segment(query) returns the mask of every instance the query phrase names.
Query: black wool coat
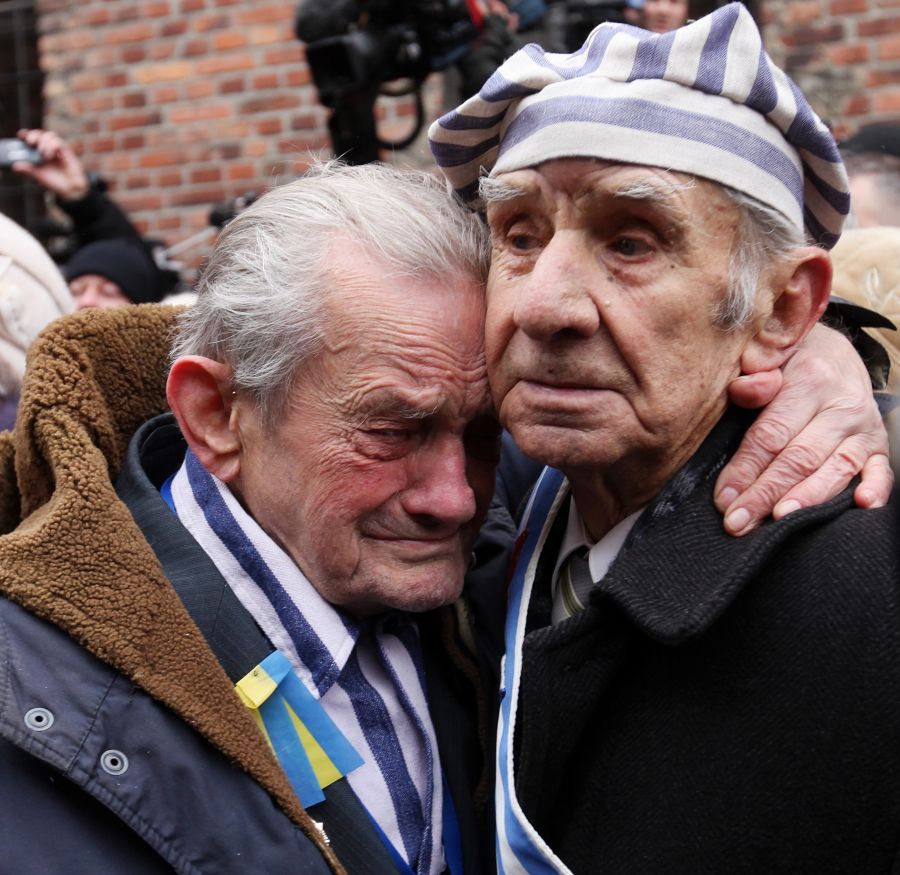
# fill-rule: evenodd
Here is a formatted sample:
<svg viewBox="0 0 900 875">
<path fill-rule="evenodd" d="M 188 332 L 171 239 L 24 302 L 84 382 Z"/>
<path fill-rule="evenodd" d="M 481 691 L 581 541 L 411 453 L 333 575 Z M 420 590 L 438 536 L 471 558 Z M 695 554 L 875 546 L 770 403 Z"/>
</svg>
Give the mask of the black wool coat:
<svg viewBox="0 0 900 875">
<path fill-rule="evenodd" d="M 745 413 L 731 412 L 640 519 L 630 539 L 581 614 L 554 627 L 549 625 L 549 582 L 565 522 L 558 518 L 540 561 L 523 652 L 523 670 L 516 738 L 516 791 L 527 817 L 573 872 L 640 875 L 880 873 L 896 871 L 900 821 L 900 581 L 897 509 L 855 510 L 849 489 L 826 505 L 798 512 L 738 540 L 725 534 L 711 497 L 716 474 L 735 448 L 747 422 Z"/>
</svg>

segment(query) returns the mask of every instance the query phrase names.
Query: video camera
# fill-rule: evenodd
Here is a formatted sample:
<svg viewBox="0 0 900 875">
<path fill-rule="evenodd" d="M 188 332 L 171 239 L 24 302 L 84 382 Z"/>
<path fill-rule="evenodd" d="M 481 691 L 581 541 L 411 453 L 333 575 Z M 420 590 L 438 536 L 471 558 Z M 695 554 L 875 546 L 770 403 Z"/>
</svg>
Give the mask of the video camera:
<svg viewBox="0 0 900 875">
<path fill-rule="evenodd" d="M 479 31 L 465 0 L 345 0 L 337 3 L 303 0 L 298 7 L 295 22 L 296 37 L 306 43 L 306 56 L 323 104 L 333 108 L 349 94 L 388 81 L 408 78 L 419 84 L 431 71 L 443 69 L 463 54 Z"/>
<path fill-rule="evenodd" d="M 295 31 L 298 39 L 306 43 L 306 56 L 322 104 L 332 109 L 329 126 L 334 152 L 349 163 L 359 164 L 378 160 L 380 149 L 402 149 L 412 143 L 424 124 L 420 85 L 430 72 L 443 69 L 462 56 L 479 31 L 466 0 L 301 0 L 296 12 Z M 373 107 L 380 93 L 395 97 L 414 94 L 416 117 L 413 131 L 398 142 L 384 142 L 378 137 Z M 390 90 L 385 88 L 384 83 L 405 80 L 406 85 Z"/>
</svg>

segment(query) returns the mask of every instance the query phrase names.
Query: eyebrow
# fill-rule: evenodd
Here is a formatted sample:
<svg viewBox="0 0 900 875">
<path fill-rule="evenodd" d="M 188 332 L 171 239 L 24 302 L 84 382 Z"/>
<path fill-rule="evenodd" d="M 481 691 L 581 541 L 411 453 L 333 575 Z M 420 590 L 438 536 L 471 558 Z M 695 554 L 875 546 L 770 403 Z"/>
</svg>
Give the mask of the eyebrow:
<svg viewBox="0 0 900 875">
<path fill-rule="evenodd" d="M 402 396 L 390 391 L 379 393 L 364 403 L 362 411 L 365 420 L 369 420 L 379 417 L 394 417 L 402 419 L 423 420 L 435 415 L 442 405 L 440 401 L 426 407 L 414 403 Z"/>
<path fill-rule="evenodd" d="M 479 195 L 485 206 L 510 201 L 533 193 L 527 190 L 503 180 L 489 177 L 482 177 L 479 183 Z"/>
</svg>

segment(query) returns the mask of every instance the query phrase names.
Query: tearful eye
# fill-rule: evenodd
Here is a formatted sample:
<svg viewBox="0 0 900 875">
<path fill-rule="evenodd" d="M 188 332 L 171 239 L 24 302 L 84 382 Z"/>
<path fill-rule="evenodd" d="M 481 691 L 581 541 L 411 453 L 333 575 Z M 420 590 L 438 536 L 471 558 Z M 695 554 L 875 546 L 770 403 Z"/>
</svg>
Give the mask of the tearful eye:
<svg viewBox="0 0 900 875">
<path fill-rule="evenodd" d="M 370 436 L 388 441 L 393 441 L 397 442 L 407 440 L 413 435 L 413 431 L 409 429 L 383 428 L 377 428 L 373 429 L 367 429 L 366 432 Z"/>
<path fill-rule="evenodd" d="M 627 257 L 633 257 L 645 254 L 650 250 L 649 245 L 643 241 L 633 237 L 622 237 L 615 240 L 613 247 L 618 254 Z"/>
</svg>

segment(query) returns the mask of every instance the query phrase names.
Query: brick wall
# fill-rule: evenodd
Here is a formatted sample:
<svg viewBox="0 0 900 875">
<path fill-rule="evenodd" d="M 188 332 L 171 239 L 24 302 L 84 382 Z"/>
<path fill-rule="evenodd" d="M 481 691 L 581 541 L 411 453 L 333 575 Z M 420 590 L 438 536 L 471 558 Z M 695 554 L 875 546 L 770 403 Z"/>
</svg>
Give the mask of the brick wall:
<svg viewBox="0 0 900 875">
<path fill-rule="evenodd" d="M 45 72 L 45 123 L 74 143 L 89 169 L 97 170 L 111 182 L 113 194 L 146 233 L 174 244 L 207 227 L 209 205 L 301 173 L 312 156 L 330 154 L 325 111 L 320 105 L 300 45 L 292 34 L 293 0 L 38 0 L 41 65 Z M 900 116 L 900 0 L 765 0 L 760 4 L 767 49 L 795 78 L 840 137 L 867 121 Z M 391 140 L 412 126 L 412 103 L 402 100 L 380 103 L 381 132 Z M 421 137 L 416 146 L 399 154 L 397 160 L 421 165 L 429 163 Z M 426 100 L 433 115 L 441 101 L 440 80 L 430 83 Z M 207 251 L 201 247 L 185 253 L 187 263 L 196 265 Z"/>
<path fill-rule="evenodd" d="M 767 49 L 776 61 L 795 79 L 820 115 L 831 123 L 838 138 L 854 132 L 860 125 L 870 121 L 900 119 L 900 0 L 764 0 L 762 9 Z"/>
<path fill-rule="evenodd" d="M 113 195 L 146 234 L 175 243 L 206 227 L 210 205 L 300 174 L 313 156 L 330 154 L 325 111 L 319 104 L 301 46 L 292 33 L 294 1 L 264 0 L 38 0 L 40 63 L 45 72 L 45 126 L 58 131 L 76 147 L 86 166 L 108 178 Z M 400 100 L 379 105 L 383 133 L 392 138 L 411 127 L 411 102 Z M 188 264 L 196 264 L 205 252 L 203 246 L 184 254 Z"/>
</svg>

